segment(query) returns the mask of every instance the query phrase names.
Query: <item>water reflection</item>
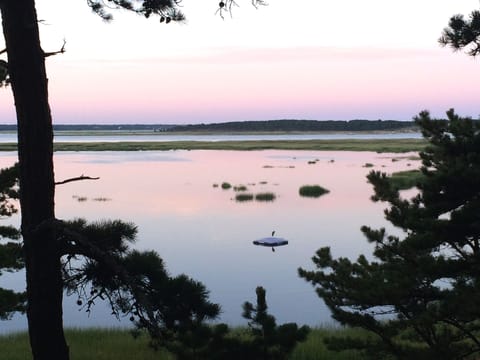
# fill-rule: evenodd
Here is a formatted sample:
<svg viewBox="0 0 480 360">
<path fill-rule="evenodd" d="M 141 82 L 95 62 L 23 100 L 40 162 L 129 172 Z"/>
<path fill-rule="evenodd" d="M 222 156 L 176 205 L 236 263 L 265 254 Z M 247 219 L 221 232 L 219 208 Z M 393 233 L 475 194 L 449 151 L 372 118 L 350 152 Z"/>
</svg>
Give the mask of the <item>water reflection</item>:
<svg viewBox="0 0 480 360">
<path fill-rule="evenodd" d="M 211 299 L 222 304 L 223 312 L 220 320 L 233 324 L 243 324 L 240 307 L 244 301 L 254 301 L 254 290 L 257 285 L 265 286 L 270 309 L 280 323 L 290 321 L 313 325 L 330 321 L 328 311 L 314 292 L 312 287 L 297 276 L 297 267 L 311 268 L 311 258 L 320 246 L 331 246 L 334 256 L 356 257 L 361 253 L 370 253 L 369 246 L 358 229 L 365 224 L 375 227 L 388 226 L 383 217 L 384 204 L 373 203 L 369 200 L 372 190 L 365 177 L 372 168 L 364 167 L 365 163 L 374 164 L 373 169 L 391 172 L 416 167 L 418 162 L 405 156 L 359 152 L 272 151 L 204 151 L 55 153 L 56 181 L 81 175 L 99 176 L 101 180 L 74 182 L 56 187 L 56 216 L 65 219 L 81 217 L 91 220 L 118 218 L 138 224 L 139 232 L 137 247 L 141 249 L 155 249 L 163 258 L 172 274 L 185 273 L 205 283 L 211 292 Z M 78 312 L 73 298 L 65 301 L 65 322 L 67 326 L 114 326 L 119 324 L 103 306 L 95 310 L 90 318 Z M 271 192 L 275 194 L 275 201 L 258 201 L 236 202 L 234 189 L 224 190 L 213 185 L 225 182 L 235 185 L 245 185 L 251 193 Z M 253 240 L 270 234 L 274 229 L 278 236 L 289 239 L 289 244 L 272 253 L 270 249 L 252 246 Z M 297 191 L 305 184 L 319 184 L 331 192 L 317 199 L 301 197 Z M 0 331 L 25 327 L 25 319 L 17 316 L 13 322 L 0 322 Z M 21 287 L 23 276 L 0 276 L 0 286 L 13 285 Z M 14 163 L 14 153 L 4 153 L 0 161 L 2 167 Z M 86 197 L 85 201 L 78 202 L 78 197 Z M 110 201 L 94 201 L 103 197 Z"/>
</svg>

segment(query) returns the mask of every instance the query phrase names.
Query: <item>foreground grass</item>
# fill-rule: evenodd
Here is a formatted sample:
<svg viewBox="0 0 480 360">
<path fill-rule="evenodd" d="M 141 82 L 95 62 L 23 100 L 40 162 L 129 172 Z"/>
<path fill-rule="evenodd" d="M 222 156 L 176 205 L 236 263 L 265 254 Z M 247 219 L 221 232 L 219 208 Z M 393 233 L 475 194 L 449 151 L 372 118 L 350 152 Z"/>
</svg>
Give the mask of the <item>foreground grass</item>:
<svg viewBox="0 0 480 360">
<path fill-rule="evenodd" d="M 155 352 L 148 347 L 148 340 L 146 336 L 135 339 L 131 336 L 128 330 L 112 329 L 70 329 L 65 332 L 70 349 L 71 360 L 129 360 L 133 359 L 152 360 L 175 360 L 173 356 L 164 351 Z M 352 351 L 339 353 L 328 351 L 323 343 L 323 338 L 334 335 L 358 335 L 360 330 L 344 330 L 324 328 L 318 328 L 312 330 L 307 340 L 303 343 L 299 344 L 290 357 L 291 360 L 314 360 L 318 359 L 341 360 L 359 360 L 363 359 L 359 353 Z M 0 336 L 1 359 L 16 360 L 25 360 L 31 358 L 28 342 L 28 337 L 26 333 Z"/>
<path fill-rule="evenodd" d="M 146 336 L 135 340 L 127 330 L 113 329 L 67 329 L 66 336 L 70 351 L 70 360 L 129 360 L 133 359 L 152 360 L 174 360 L 174 357 L 164 351 L 156 352 L 152 350 L 148 347 L 148 339 Z M 16 360 L 25 360 L 31 358 L 27 333 L 19 333 L 0 337 L 1 359 Z"/>
<path fill-rule="evenodd" d="M 423 150 L 427 142 L 422 139 L 339 139 L 335 140 L 303 140 L 237 141 L 221 141 L 217 142 L 199 141 L 157 142 L 101 142 L 79 143 L 54 143 L 54 151 L 137 151 L 160 150 L 255 150 L 265 150 L 269 149 L 290 150 L 314 150 L 337 151 L 367 151 L 397 153 Z M 4 143 L 0 145 L 0 151 L 13 151 L 17 150 L 17 144 L 13 143 Z"/>
</svg>

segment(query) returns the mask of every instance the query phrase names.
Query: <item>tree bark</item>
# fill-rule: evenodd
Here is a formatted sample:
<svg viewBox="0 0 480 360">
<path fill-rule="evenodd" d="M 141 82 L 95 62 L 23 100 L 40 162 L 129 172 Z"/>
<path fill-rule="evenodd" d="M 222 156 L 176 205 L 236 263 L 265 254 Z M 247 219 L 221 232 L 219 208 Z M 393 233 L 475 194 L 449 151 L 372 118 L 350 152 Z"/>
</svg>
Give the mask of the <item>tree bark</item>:
<svg viewBox="0 0 480 360">
<path fill-rule="evenodd" d="M 30 342 L 34 360 L 68 360 L 69 356 L 63 330 L 62 311 L 63 284 L 61 275 L 60 254 L 53 226 L 39 226 L 54 219 L 54 197 L 53 136 L 52 121 L 49 105 L 44 53 L 41 48 L 34 0 L 0 0 L 0 7 L 8 57 L 9 72 L 15 103 L 18 127 L 18 150 L 20 170 L 20 199 L 26 268 L 28 307 L 27 312 Z"/>
</svg>

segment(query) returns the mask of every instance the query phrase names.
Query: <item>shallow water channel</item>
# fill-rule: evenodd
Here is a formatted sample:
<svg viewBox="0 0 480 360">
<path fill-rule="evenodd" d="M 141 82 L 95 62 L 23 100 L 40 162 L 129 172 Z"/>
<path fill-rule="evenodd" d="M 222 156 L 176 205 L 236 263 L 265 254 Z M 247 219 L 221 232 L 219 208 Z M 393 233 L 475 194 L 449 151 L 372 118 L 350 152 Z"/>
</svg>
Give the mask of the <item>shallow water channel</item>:
<svg viewBox="0 0 480 360">
<path fill-rule="evenodd" d="M 361 253 L 369 254 L 372 250 L 359 230 L 362 225 L 378 227 L 390 225 L 383 219 L 384 204 L 371 202 L 372 189 L 365 177 L 371 169 L 389 172 L 417 168 L 420 162 L 411 159 L 412 154 L 380 154 L 369 152 L 279 151 L 195 151 L 140 152 L 64 152 L 55 154 L 55 173 L 57 181 L 81 175 L 100 176 L 98 181 L 82 181 L 56 186 L 56 217 L 63 219 L 82 217 L 88 220 L 119 219 L 135 223 L 138 227 L 138 241 L 135 246 L 141 249 L 154 249 L 160 254 L 172 274 L 184 273 L 204 283 L 210 291 L 212 300 L 221 304 L 223 312 L 219 320 L 233 325 L 246 324 L 241 315 L 243 301 L 255 302 L 255 286 L 265 286 L 270 311 L 280 323 L 293 321 L 302 324 L 317 325 L 331 322 L 328 311 L 311 286 L 297 276 L 297 267 L 312 268 L 311 258 L 319 247 L 330 246 L 334 255 L 355 258 Z M 88 316 L 75 305 L 76 298 L 67 298 L 65 302 L 65 326 L 128 326 L 128 321 L 118 322 L 101 303 Z M 276 197 L 274 201 L 236 201 L 234 188 L 224 190 L 218 185 L 227 181 L 233 186 L 246 185 L 248 193 L 273 192 Z M 273 252 L 268 248 L 252 245 L 253 240 L 270 235 L 274 229 L 278 236 L 288 239 L 290 243 Z M 308 184 L 319 184 L 331 192 L 319 198 L 307 198 L 299 196 L 299 187 Z M 24 285 L 24 274 L 3 274 L 0 278 L 0 286 L 21 289 Z M 25 316 L 15 316 L 13 320 L 0 322 L 0 333 L 27 328 Z M 16 154 L 2 153 L 0 163 L 2 167 L 13 164 Z"/>
</svg>

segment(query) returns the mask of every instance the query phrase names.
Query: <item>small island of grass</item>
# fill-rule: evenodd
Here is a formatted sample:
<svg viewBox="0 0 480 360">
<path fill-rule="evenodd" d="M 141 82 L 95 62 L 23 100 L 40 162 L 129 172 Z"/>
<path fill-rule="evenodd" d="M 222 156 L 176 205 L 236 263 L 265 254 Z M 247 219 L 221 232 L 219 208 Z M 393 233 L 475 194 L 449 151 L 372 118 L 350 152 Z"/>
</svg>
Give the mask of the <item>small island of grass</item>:
<svg viewBox="0 0 480 360">
<path fill-rule="evenodd" d="M 299 192 L 300 196 L 317 198 L 329 192 L 330 191 L 324 188 L 319 185 L 302 185 L 304 186 L 300 187 Z"/>
<path fill-rule="evenodd" d="M 276 199 L 276 195 L 274 193 L 268 192 L 264 192 L 266 193 L 259 193 L 255 195 L 255 200 L 259 201 L 263 201 L 267 202 L 269 201 L 273 201 Z"/>
<path fill-rule="evenodd" d="M 237 195 L 236 193 L 235 200 L 238 202 L 242 202 L 251 201 L 254 199 L 254 195 L 250 193 L 238 193 Z"/>
<path fill-rule="evenodd" d="M 225 190 L 227 190 L 231 188 L 232 187 L 230 183 L 226 182 L 224 182 L 221 184 L 221 188 Z"/>
</svg>

